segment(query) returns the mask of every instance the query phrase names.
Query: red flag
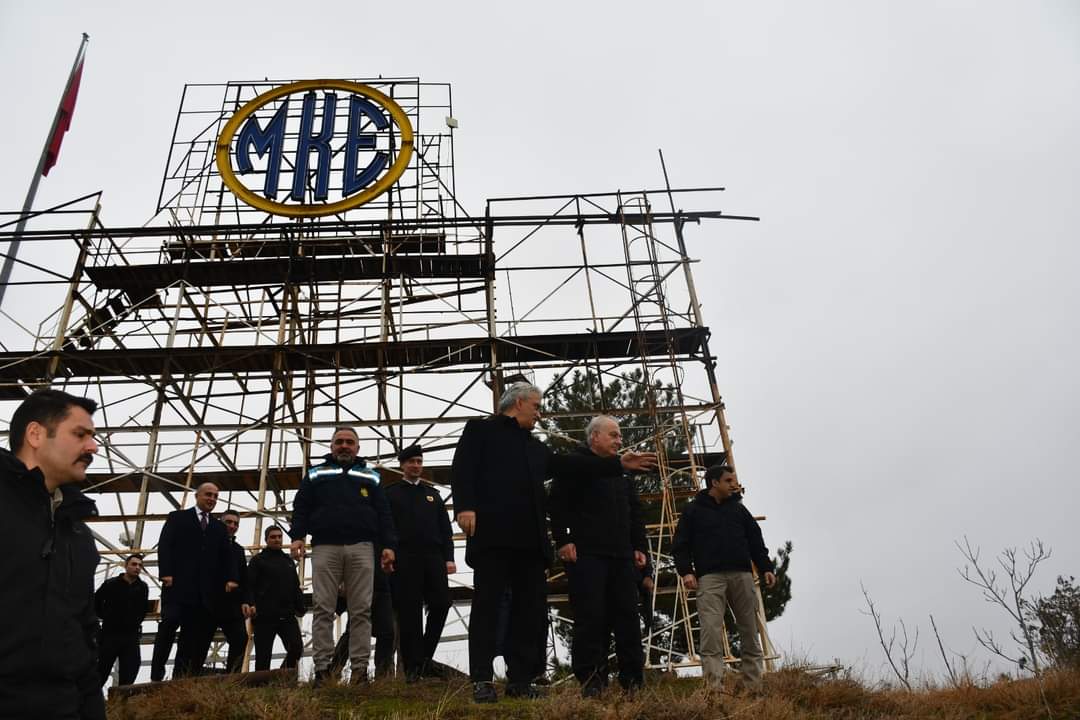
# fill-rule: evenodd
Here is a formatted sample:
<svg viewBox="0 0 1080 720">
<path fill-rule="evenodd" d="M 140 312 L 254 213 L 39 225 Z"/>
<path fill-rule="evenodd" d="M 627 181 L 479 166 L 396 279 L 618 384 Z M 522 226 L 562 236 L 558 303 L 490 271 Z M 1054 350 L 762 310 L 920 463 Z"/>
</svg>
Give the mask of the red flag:
<svg viewBox="0 0 1080 720">
<path fill-rule="evenodd" d="M 79 88 L 83 66 L 83 58 L 80 57 L 78 64 L 72 74 L 66 91 L 61 103 L 55 129 L 52 136 L 49 140 L 44 167 L 42 173 L 45 177 L 49 171 L 56 163 L 64 135 L 69 129 Z"/>
</svg>

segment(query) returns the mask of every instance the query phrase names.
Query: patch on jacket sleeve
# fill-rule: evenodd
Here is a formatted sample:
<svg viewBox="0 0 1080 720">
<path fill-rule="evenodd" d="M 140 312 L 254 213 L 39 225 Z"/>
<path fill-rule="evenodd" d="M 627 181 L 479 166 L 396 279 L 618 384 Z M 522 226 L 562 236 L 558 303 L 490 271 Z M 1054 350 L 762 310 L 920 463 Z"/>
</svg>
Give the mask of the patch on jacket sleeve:
<svg viewBox="0 0 1080 720">
<path fill-rule="evenodd" d="M 362 487 L 361 486 L 360 491 L 361 496 L 365 498 L 369 496 L 369 492 L 367 488 L 366 487 Z"/>
</svg>

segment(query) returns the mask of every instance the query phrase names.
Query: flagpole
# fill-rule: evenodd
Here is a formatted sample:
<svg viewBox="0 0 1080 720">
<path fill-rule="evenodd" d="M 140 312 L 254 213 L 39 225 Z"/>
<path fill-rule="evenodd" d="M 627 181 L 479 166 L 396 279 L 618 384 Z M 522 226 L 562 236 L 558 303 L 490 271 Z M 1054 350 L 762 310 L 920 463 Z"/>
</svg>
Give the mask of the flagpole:
<svg viewBox="0 0 1080 720">
<path fill-rule="evenodd" d="M 21 217 L 14 231 L 14 238 L 9 245 L 2 269 L 0 269 L 0 306 L 2 304 L 24 230 L 33 206 L 40 179 L 43 174 L 48 157 L 48 151 L 63 115 L 63 106 L 84 56 L 89 38 L 88 34 L 83 33 L 81 43 L 55 114 L 54 118 L 22 209 Z"/>
</svg>

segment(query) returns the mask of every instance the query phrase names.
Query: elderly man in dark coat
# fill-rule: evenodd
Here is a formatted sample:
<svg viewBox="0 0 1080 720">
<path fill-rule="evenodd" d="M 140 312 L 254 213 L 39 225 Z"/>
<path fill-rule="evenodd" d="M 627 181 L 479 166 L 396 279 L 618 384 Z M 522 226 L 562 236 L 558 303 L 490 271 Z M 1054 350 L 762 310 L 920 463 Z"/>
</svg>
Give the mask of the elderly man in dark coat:
<svg viewBox="0 0 1080 720">
<path fill-rule="evenodd" d="M 492 683 L 499 602 L 508 586 L 512 592 L 510 623 L 512 629 L 506 692 L 511 697 L 537 697 L 540 691 L 531 684 L 537 673 L 536 658 L 541 656 L 541 633 L 546 615 L 545 569 L 553 562 L 552 547 L 547 534 L 545 480 L 554 476 L 572 480 L 648 469 L 655 466 L 656 454 L 629 452 L 610 458 L 581 455 L 556 455 L 530 432 L 540 418 L 541 390 L 527 383 L 516 383 L 503 392 L 496 416 L 468 421 L 455 452 L 452 469 L 452 489 L 458 523 L 467 536 L 466 561 L 474 570 L 474 595 L 469 628 L 470 676 L 474 684 L 474 701 L 482 703 L 497 702 L 497 694 Z"/>
</svg>

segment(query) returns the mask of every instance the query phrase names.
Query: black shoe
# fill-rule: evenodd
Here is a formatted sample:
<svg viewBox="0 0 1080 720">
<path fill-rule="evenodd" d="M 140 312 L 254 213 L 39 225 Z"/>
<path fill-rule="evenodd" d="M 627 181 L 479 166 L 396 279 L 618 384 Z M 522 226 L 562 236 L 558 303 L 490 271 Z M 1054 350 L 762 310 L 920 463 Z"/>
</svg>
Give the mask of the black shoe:
<svg viewBox="0 0 1080 720">
<path fill-rule="evenodd" d="M 351 675 L 349 684 L 352 686 L 368 686 L 371 681 L 366 671 L 359 672 L 354 670 Z"/>
<path fill-rule="evenodd" d="M 547 691 L 530 683 L 511 683 L 507 685 L 506 694 L 508 697 L 528 699 L 538 699 L 547 696 Z"/>
<path fill-rule="evenodd" d="M 325 686 L 331 679 L 331 674 L 327 671 L 316 670 L 311 685 L 312 689 L 316 689 Z"/>
<path fill-rule="evenodd" d="M 408 684 L 414 684 L 418 682 L 422 679 L 422 675 L 421 671 L 417 670 L 408 670 L 405 675 L 405 682 Z"/>
<path fill-rule="evenodd" d="M 427 659 L 421 666 L 419 672 L 420 677 L 429 678 L 446 679 L 447 674 L 445 668 L 431 659 Z"/>
<path fill-rule="evenodd" d="M 581 693 L 582 697 L 587 699 L 594 698 L 599 698 L 602 694 L 604 690 L 604 686 L 601 682 L 589 680 L 582 687 Z"/>
<path fill-rule="evenodd" d="M 489 681 L 482 681 L 473 683 L 473 698 L 475 703 L 497 703 L 498 697 L 494 683 Z"/>
</svg>

